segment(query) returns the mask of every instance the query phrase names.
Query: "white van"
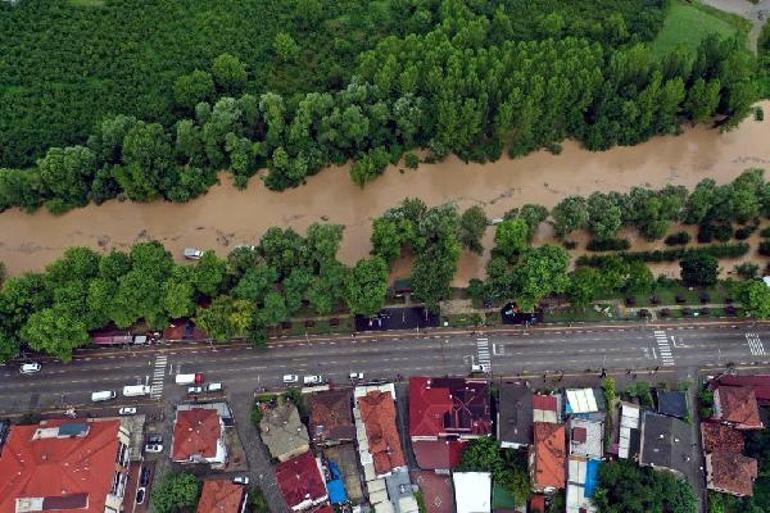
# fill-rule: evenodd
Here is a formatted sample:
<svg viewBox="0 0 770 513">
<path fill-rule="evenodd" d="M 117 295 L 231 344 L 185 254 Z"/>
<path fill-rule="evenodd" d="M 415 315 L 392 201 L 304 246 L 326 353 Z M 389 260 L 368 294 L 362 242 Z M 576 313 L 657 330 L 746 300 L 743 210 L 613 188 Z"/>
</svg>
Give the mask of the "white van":
<svg viewBox="0 0 770 513">
<path fill-rule="evenodd" d="M 91 400 L 94 402 L 106 401 L 114 399 L 117 397 L 117 393 L 112 390 L 107 390 L 103 391 L 93 392 L 91 395 Z"/>
<path fill-rule="evenodd" d="M 150 386 L 146 385 L 137 385 L 133 386 L 123 386 L 123 396 L 128 397 L 134 397 L 145 396 L 150 394 Z"/>
</svg>

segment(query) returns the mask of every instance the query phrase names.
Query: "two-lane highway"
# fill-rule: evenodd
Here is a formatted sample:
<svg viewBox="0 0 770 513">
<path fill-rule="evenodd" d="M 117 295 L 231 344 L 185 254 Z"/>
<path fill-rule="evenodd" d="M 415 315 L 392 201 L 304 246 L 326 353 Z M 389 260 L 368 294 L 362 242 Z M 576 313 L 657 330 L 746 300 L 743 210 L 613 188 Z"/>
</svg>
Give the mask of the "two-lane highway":
<svg viewBox="0 0 770 513">
<path fill-rule="evenodd" d="M 474 364 L 487 364 L 493 376 L 535 375 L 560 372 L 597 372 L 601 369 L 689 369 L 714 365 L 767 363 L 770 359 L 764 350 L 765 341 L 770 340 L 770 324 L 737 321 L 733 323 L 713 323 L 600 326 L 585 325 L 578 327 L 522 329 L 508 331 L 408 333 L 399 333 L 327 339 L 275 341 L 263 348 L 255 348 L 241 343 L 160 345 L 151 347 L 84 351 L 77 354 L 71 363 L 44 362 L 42 371 L 34 375 L 20 375 L 16 365 L 9 364 L 0 371 L 0 413 L 15 413 L 88 404 L 90 392 L 109 389 L 119 391 L 124 385 L 143 384 L 153 385 L 154 399 L 178 398 L 181 387 L 174 384 L 173 375 L 182 372 L 204 372 L 207 382 L 220 381 L 233 393 L 280 387 L 283 374 L 320 374 L 335 382 L 345 382 L 350 372 L 363 372 L 368 379 L 418 375 L 466 375 Z M 136 402 L 121 398 L 116 404 Z"/>
</svg>

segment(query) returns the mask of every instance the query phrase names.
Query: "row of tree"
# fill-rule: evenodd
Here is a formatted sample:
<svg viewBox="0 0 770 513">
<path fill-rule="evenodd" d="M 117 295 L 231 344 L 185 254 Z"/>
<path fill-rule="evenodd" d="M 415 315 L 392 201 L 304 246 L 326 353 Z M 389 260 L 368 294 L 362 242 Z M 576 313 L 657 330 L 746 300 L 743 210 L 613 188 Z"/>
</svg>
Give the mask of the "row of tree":
<svg viewBox="0 0 770 513">
<path fill-rule="evenodd" d="M 129 115 L 112 116 L 99 122 L 85 145 L 51 148 L 32 170 L 7 169 L 0 171 L 0 209 L 16 206 L 32 209 L 43 203 L 54 212 L 122 195 L 139 202 L 160 198 L 184 202 L 204 192 L 216 179 L 216 170 L 230 169 L 237 186 L 243 186 L 256 169 L 267 165 L 266 186 L 279 190 L 298 185 L 325 165 L 354 159 L 351 176 L 361 186 L 400 159 L 407 148 L 426 147 L 434 160 L 455 152 L 463 158 L 482 161 L 499 158 L 506 146 L 514 157 L 542 147 L 553 147 L 567 137 L 580 138 L 589 149 L 604 149 L 617 144 L 635 144 L 656 134 L 676 132 L 684 119 L 699 122 L 718 116 L 726 129 L 744 118 L 756 96 L 752 58 L 737 40 L 705 39 L 694 54 L 679 49 L 660 61 L 647 46 L 629 37 L 623 16 L 612 18 L 618 37 L 586 36 L 592 31 L 572 27 L 581 37 L 570 36 L 560 12 L 539 21 L 550 36 L 526 40 L 500 39 L 500 34 L 515 34 L 516 15 L 501 8 L 490 13 L 458 0 L 443 0 L 432 19 L 436 24 L 424 33 L 387 37 L 358 57 L 354 74 L 343 89 L 290 95 L 267 92 L 236 96 L 248 79 L 247 66 L 232 54 L 219 55 L 208 71 L 196 70 L 178 77 L 173 85 L 177 118 L 172 124 L 144 121 Z M 287 35 L 276 42 L 280 55 L 292 53 L 292 39 Z M 612 225 L 595 227 L 600 235 L 611 231 Z M 646 226 L 651 236 L 659 232 L 659 225 Z M 609 202 L 601 197 L 594 201 L 599 208 Z M 675 189 L 667 202 L 678 201 Z"/>
<path fill-rule="evenodd" d="M 342 226 L 313 224 L 304 238 L 290 229 L 270 228 L 255 247 L 245 246 L 234 249 L 225 260 L 208 250 L 195 265 L 175 265 L 170 253 L 157 242 L 143 242 L 134 245 L 129 252 L 113 251 L 103 256 L 87 248 L 77 247 L 68 250 L 42 273 L 29 273 L 7 279 L 0 291 L 0 361 L 16 356 L 22 345 L 68 360 L 73 349 L 88 344 L 90 331 L 109 326 L 125 329 L 142 322 L 150 329 L 163 329 L 171 319 L 192 316 L 198 325 L 214 339 L 221 341 L 244 336 L 256 343 L 264 341 L 269 327 L 277 325 L 306 308 L 308 313 L 326 315 L 346 306 L 351 312 L 369 314 L 379 311 L 385 302 L 387 283 L 387 264 L 378 257 L 361 260 L 350 270 L 335 259 L 342 234 Z"/>
</svg>

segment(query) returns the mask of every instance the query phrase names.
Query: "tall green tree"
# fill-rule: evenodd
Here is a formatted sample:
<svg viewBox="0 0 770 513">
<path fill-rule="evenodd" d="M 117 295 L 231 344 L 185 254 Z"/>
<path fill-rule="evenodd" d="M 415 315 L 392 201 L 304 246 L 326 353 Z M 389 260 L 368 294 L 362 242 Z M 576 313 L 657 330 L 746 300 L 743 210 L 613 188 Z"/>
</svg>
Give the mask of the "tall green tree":
<svg viewBox="0 0 770 513">
<path fill-rule="evenodd" d="M 460 218 L 458 238 L 459 242 L 468 250 L 478 254 L 482 254 L 483 248 L 481 241 L 487 227 L 487 218 L 485 213 L 481 207 L 475 205 L 464 211 Z"/>
<path fill-rule="evenodd" d="M 558 246 L 546 245 L 532 249 L 524 254 L 513 272 L 514 285 L 519 306 L 525 311 L 532 311 L 539 301 L 551 294 L 564 292 L 569 284 L 569 279 L 567 272 L 570 259 L 567 251 Z"/>
<path fill-rule="evenodd" d="M 384 307 L 387 288 L 388 271 L 386 262 L 379 257 L 359 260 L 348 274 L 345 284 L 345 300 L 352 313 L 370 316 L 380 311 Z"/>
<path fill-rule="evenodd" d="M 573 231 L 585 228 L 587 226 L 589 217 L 587 200 L 580 196 L 569 196 L 556 205 L 551 213 L 553 220 L 554 228 L 558 237 L 563 239 Z"/>
<path fill-rule="evenodd" d="M 219 296 L 207 307 L 199 307 L 195 317 L 195 323 L 216 342 L 224 342 L 237 337 L 245 336 L 252 322 L 253 304 L 244 300 L 234 299 L 228 296 Z"/>
</svg>

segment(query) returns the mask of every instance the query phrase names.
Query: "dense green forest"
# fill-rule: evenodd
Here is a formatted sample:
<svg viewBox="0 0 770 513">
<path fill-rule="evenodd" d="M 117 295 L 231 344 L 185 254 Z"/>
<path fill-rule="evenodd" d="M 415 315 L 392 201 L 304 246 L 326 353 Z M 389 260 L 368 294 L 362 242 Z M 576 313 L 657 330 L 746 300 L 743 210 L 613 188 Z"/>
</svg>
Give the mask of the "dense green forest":
<svg viewBox="0 0 770 513">
<path fill-rule="evenodd" d="M 14 206 L 33 209 L 43 204 L 53 213 L 119 196 L 142 202 L 158 198 L 184 202 L 203 193 L 216 180 L 216 170 L 229 169 L 237 186 L 243 186 L 259 167 L 267 166 L 266 186 L 279 190 L 298 185 L 326 164 L 354 159 L 351 178 L 363 186 L 412 148 L 427 148 L 429 160 L 454 153 L 471 160 L 498 159 L 506 148 L 513 157 L 545 146 L 557 152 L 559 141 L 572 136 L 594 150 L 638 143 L 656 134 L 677 132 L 682 121 L 716 121 L 725 129 L 739 123 L 757 97 L 756 63 L 739 38 L 706 37 L 694 52 L 681 46 L 661 58 L 648 45 L 661 28 L 667 9 L 666 0 L 497 0 L 384 0 L 377 2 L 264 1 L 218 2 L 149 1 L 137 4 L 117 0 L 86 8 L 71 2 L 24 0 L 15 7 L 0 6 L 0 29 L 5 35 L 0 44 L 0 166 L 0 210 Z"/>
</svg>

